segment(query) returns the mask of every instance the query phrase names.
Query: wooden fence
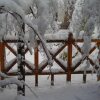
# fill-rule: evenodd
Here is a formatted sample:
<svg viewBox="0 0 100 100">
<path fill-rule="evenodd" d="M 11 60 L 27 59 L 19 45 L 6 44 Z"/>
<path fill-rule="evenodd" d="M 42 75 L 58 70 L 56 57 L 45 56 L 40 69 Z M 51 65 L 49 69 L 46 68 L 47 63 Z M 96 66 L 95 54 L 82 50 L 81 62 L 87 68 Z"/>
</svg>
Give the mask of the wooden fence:
<svg viewBox="0 0 100 100">
<path fill-rule="evenodd" d="M 73 65 L 72 62 L 72 53 L 73 45 L 82 55 L 83 53 L 79 45 L 77 44 L 79 43 L 83 43 L 83 39 L 81 39 L 75 40 L 73 37 L 72 33 L 70 33 L 68 39 L 64 40 L 47 40 L 47 43 L 63 43 L 62 47 L 61 47 L 57 50 L 55 54 L 54 55 L 51 51 L 50 53 L 52 57 L 53 60 L 60 66 L 63 71 L 61 70 L 62 71 L 52 72 L 48 71 L 47 73 L 47 71 L 43 71 L 46 67 L 48 64 L 47 60 L 40 68 L 39 66 L 39 50 L 37 46 L 34 50 L 33 58 L 34 56 L 34 62 L 35 68 L 32 68 L 28 62 L 25 62 L 26 67 L 30 70 L 32 71 L 28 72 L 25 72 L 25 75 L 35 75 L 35 86 L 38 86 L 38 76 L 41 75 L 51 75 L 51 85 L 54 85 L 54 76 L 58 74 L 66 74 L 67 77 L 66 78 L 67 81 L 71 81 L 71 74 L 83 74 L 83 81 L 86 82 L 86 75 L 84 75 L 84 71 L 75 71 L 77 67 L 78 68 L 81 65 L 82 61 L 86 59 L 87 58 L 82 59 L 82 58 L 79 60 L 75 66 L 71 66 Z M 0 42 L 0 70 L 5 73 L 9 75 L 17 75 L 17 72 L 9 72 L 10 69 L 14 67 L 13 66 L 17 63 L 17 52 L 8 44 L 11 43 L 16 43 L 19 41 L 15 40 L 6 40 L 2 42 Z M 5 64 L 5 47 L 9 49 L 16 57 L 10 64 L 6 69 Z M 63 62 L 61 62 L 55 57 L 60 53 L 61 53 L 66 46 L 68 48 L 67 52 L 68 50 L 68 54 L 67 63 L 65 67 L 62 63 Z M 98 39 L 92 39 L 92 42 L 96 44 L 99 46 L 100 44 L 100 40 Z M 91 65 L 93 66 L 95 65 L 94 61 L 90 58 L 88 57 L 87 59 L 89 60 Z M 95 45 L 96 46 L 92 47 L 89 53 L 90 54 L 94 53 L 92 52 L 98 47 Z M 25 50 L 25 56 L 28 51 L 29 51 L 27 47 Z M 93 71 L 89 70 L 88 69 L 87 73 L 91 73 Z M 98 67 L 99 66 L 95 66 L 97 70 Z M 38 42 L 39 44 L 39 41 Z"/>
</svg>

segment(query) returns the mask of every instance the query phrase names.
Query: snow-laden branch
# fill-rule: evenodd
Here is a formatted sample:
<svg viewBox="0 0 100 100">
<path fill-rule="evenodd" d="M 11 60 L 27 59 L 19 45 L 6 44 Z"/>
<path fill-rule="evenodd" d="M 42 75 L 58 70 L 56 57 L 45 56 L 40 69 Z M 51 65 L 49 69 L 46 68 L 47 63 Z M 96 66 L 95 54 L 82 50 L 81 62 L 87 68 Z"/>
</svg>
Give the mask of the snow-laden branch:
<svg viewBox="0 0 100 100">
<path fill-rule="evenodd" d="M 80 31 L 84 30 L 86 33 L 93 34 L 94 28 L 95 30 L 96 25 L 99 25 L 100 26 L 100 0 L 77 0 L 76 4 L 75 5 L 75 9 L 73 13 L 72 19 L 70 27 L 72 32 L 74 32 L 76 34 L 76 38 L 77 38 L 80 32 Z M 98 28 L 100 29 L 100 27 Z"/>
<path fill-rule="evenodd" d="M 28 19 L 25 15 L 26 15 L 25 12 L 21 7 L 21 6 L 18 5 L 18 4 L 11 0 L 0 0 L 0 8 L 3 9 L 4 9 L 10 12 L 15 13 L 21 17 L 23 21 L 23 22 L 33 29 L 34 33 L 37 34 L 37 35 L 39 38 L 42 44 L 44 50 L 48 58 L 49 64 L 52 64 L 52 58 L 46 46 L 46 43 L 42 37 L 38 31 L 37 33 L 37 29 L 36 31 L 33 24 L 31 21 L 31 20 Z"/>
<path fill-rule="evenodd" d="M 0 73 L 0 77 L 5 78 L 4 80 L 0 80 L 0 87 L 7 86 L 5 85 L 15 84 L 21 87 L 23 86 L 23 83 L 15 78 L 13 78 L 1 72 Z"/>
<path fill-rule="evenodd" d="M 32 93 L 33 93 L 35 97 L 38 97 L 36 93 L 23 81 L 19 81 L 18 79 L 11 77 L 1 72 L 0 73 L 0 77 L 6 78 L 4 80 L 0 80 L 0 87 L 2 87 L 12 84 L 14 84 L 18 86 L 23 87 L 24 84 Z"/>
<path fill-rule="evenodd" d="M 90 48 L 91 50 L 91 36 L 90 36 L 86 34 L 85 33 L 83 37 L 84 41 L 82 48 L 83 55 L 82 59 L 84 59 L 89 56 Z"/>
<path fill-rule="evenodd" d="M 1 72 L 0 73 L 0 77 L 5 78 L 12 78 L 7 75 Z"/>
<path fill-rule="evenodd" d="M 1 87 L 12 84 L 16 84 L 18 86 L 23 87 L 23 83 L 21 82 L 15 78 L 7 78 L 5 79 L 0 81 L 0 87 Z"/>
</svg>

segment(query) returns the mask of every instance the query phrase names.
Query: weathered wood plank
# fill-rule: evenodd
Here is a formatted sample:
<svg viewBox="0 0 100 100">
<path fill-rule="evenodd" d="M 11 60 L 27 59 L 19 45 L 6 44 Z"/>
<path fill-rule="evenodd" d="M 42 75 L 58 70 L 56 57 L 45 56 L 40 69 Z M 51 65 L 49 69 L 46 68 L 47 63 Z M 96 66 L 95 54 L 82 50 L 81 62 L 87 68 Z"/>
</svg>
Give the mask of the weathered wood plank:
<svg viewBox="0 0 100 100">
<path fill-rule="evenodd" d="M 0 70 L 1 72 L 5 72 L 5 46 L 3 42 L 0 42 Z M 2 77 L 1 79 L 3 79 Z"/>
</svg>

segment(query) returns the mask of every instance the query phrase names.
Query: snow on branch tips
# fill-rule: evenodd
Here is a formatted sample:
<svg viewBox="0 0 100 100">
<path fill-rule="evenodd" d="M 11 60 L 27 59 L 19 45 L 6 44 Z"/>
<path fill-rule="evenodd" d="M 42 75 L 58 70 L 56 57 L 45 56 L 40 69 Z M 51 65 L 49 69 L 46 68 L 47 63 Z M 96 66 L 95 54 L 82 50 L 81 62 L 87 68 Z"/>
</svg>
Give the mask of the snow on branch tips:
<svg viewBox="0 0 100 100">
<path fill-rule="evenodd" d="M 30 27 L 31 27 L 34 32 L 39 38 L 42 44 L 44 50 L 48 58 L 49 63 L 48 61 L 48 63 L 52 65 L 52 58 L 46 46 L 46 43 L 42 37 L 39 32 L 38 33 L 36 29 L 35 29 L 33 24 L 30 19 L 29 19 L 24 15 L 26 15 L 25 12 L 21 6 L 20 6 L 15 2 L 11 0 L 0 0 L 0 9 L 6 10 L 7 11 L 11 13 L 15 13 L 21 17 L 24 23 L 28 25 Z M 32 34 L 33 34 L 33 33 L 32 32 Z"/>
<path fill-rule="evenodd" d="M 23 83 L 18 80 L 15 78 L 6 78 L 8 79 L 1 80 L 0 83 L 0 87 L 1 87 L 12 84 L 16 84 L 18 86 L 23 87 Z"/>
<path fill-rule="evenodd" d="M 23 85 L 24 84 L 15 78 L 13 78 L 1 72 L 0 73 L 0 77 L 6 78 L 4 80 L 0 80 L 0 87 L 1 87 L 11 84 L 15 84 L 22 87 Z"/>
<path fill-rule="evenodd" d="M 86 34 L 84 34 L 84 38 L 83 36 L 84 41 L 82 49 L 83 55 L 82 59 L 83 57 L 83 61 L 87 56 L 88 58 L 91 47 L 91 36 L 90 36 Z"/>
<path fill-rule="evenodd" d="M 0 80 L 0 87 L 3 87 L 8 85 L 9 87 L 10 84 L 14 84 L 18 86 L 23 87 L 24 84 L 32 93 L 33 93 L 35 97 L 38 97 L 36 93 L 23 81 L 19 81 L 18 79 L 11 77 L 1 72 L 0 73 L 0 77 L 3 77 L 4 79 L 5 80 Z"/>
</svg>

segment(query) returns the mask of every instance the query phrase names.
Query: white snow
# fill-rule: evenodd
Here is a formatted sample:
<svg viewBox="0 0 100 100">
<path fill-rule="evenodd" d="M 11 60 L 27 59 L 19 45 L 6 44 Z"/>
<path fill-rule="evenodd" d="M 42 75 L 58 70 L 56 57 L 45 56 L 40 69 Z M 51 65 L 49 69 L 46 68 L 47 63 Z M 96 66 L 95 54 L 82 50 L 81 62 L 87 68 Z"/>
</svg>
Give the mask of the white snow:
<svg viewBox="0 0 100 100">
<path fill-rule="evenodd" d="M 26 97 L 21 96 L 17 96 L 16 98 L 16 93 L 17 89 L 16 86 L 12 86 L 12 90 L 10 90 L 7 88 L 2 92 L 0 94 L 0 100 L 99 100 L 100 98 L 100 82 L 96 82 L 96 74 L 94 78 L 94 76 L 89 76 L 87 80 L 87 84 L 82 84 L 82 82 L 79 82 L 80 78 L 80 74 L 79 76 L 78 74 L 76 78 L 74 74 L 74 78 L 72 78 L 72 83 L 68 83 L 64 81 L 66 76 L 67 75 L 61 75 L 63 76 L 58 77 L 60 76 L 55 77 L 55 86 L 53 87 L 50 86 L 50 78 L 47 82 L 47 80 L 45 80 L 46 76 L 39 76 L 39 81 L 42 86 L 40 85 L 38 88 L 34 87 L 34 76 L 28 76 L 26 77 L 26 81 L 29 85 L 30 84 L 32 90 L 34 90 L 38 96 L 38 98 L 31 93 L 27 88 L 26 91 Z M 33 24 L 25 15 L 30 12 L 29 6 L 33 3 L 32 0 L 0 0 L 0 6 L 5 6 L 5 9 L 11 12 L 14 12 L 19 14 L 22 18 L 24 22 L 24 23 L 28 24 L 38 36 L 38 38 L 42 41 L 42 45 L 47 56 L 48 60 L 46 59 L 45 59 L 39 64 L 39 68 L 48 61 L 49 61 L 50 65 L 53 62 L 53 66 L 51 67 L 51 71 L 54 72 L 64 71 L 54 62 L 52 60 L 52 58 L 49 53 L 46 47 L 45 40 L 43 40 L 43 39 L 39 33 L 45 33 L 45 31 L 47 28 L 47 23 L 45 18 L 49 16 L 44 17 L 44 16 L 39 16 L 39 21 L 37 22 L 39 30 L 37 31 Z M 47 40 L 68 40 L 69 30 L 60 30 L 54 34 L 45 34 L 44 37 Z M 9 77 L 4 74 L 1 72 L 0 71 L 0 76 L 4 77 L 7 79 L 0 81 L 0 87 L 11 84 L 15 84 L 21 86 L 24 84 L 30 89 L 25 83 L 19 81 L 15 78 Z M 79 34 L 79 38 L 83 38 L 85 41 L 83 47 L 84 45 L 83 51 L 86 57 L 89 53 L 91 40 L 91 38 L 85 37 L 84 36 L 84 32 L 82 32 Z M 90 63 L 85 60 L 75 71 L 84 71 L 84 69 L 87 70 L 92 70 L 92 66 L 90 66 Z M 86 24 L 85 27 L 85 31 L 90 33 L 93 31 L 94 27 L 93 22 L 94 24 L 94 21 L 92 17 L 88 20 L 87 26 Z M 48 14 L 46 8 L 45 10 L 41 9 L 42 7 L 45 8 L 45 4 L 44 1 L 41 1 L 40 7 L 39 9 L 40 13 L 39 14 L 41 15 L 41 11 L 43 11 L 43 13 L 42 15 Z M 78 55 L 73 60 L 73 66 L 83 57 L 79 55 Z M 5 39 L 10 40 L 16 40 L 17 38 L 16 36 L 8 35 L 7 36 Z M 33 43 L 33 40 L 34 34 L 30 34 L 29 36 L 24 39 L 23 39 L 25 43 L 25 39 L 32 40 L 31 43 Z M 63 66 L 67 67 L 67 60 L 66 62 L 58 58 L 57 59 Z M 77 31 L 79 32 L 80 25 L 82 19 L 79 20 L 80 23 L 78 23 L 77 22 L 74 17 L 74 19 L 77 24 L 76 33 Z M 29 61 L 25 60 L 31 67 L 32 69 L 36 68 L 34 66 L 34 64 Z M 8 67 L 12 64 L 15 59 L 13 59 L 5 66 Z M 48 72 L 50 72 L 49 68 L 46 67 L 43 71 Z M 96 34 L 91 37 L 94 38 L 96 38 L 100 35 Z M 78 12 L 78 15 L 80 15 L 80 19 L 82 17 L 81 14 L 81 12 Z M 90 56 L 94 58 L 95 62 L 96 60 L 96 54 L 95 57 L 92 55 Z M 81 9 L 76 9 L 76 11 L 82 10 L 81 7 L 77 7 Z M 54 54 L 57 50 L 54 49 L 52 52 Z M 12 70 L 9 72 L 14 71 L 12 72 L 16 71 L 14 67 L 14 70 Z M 1 32 L 4 32 L 6 30 L 1 30 Z M 74 34 L 74 36 L 77 36 L 77 34 Z M 73 28 L 75 23 L 76 26 L 75 22 L 74 24 L 73 22 Z M 96 51 L 95 51 L 94 54 L 98 52 Z M 33 61 L 33 59 L 29 58 L 30 59 Z M 43 26 L 43 22 L 45 22 L 44 24 Z M 0 34 L 1 36 L 2 34 L 2 33 Z M 74 38 L 77 39 L 77 38 L 78 37 Z M 48 9 L 47 5 L 46 6 Z M 75 18 L 78 19 L 77 17 Z M 49 82 L 49 86 L 48 84 Z"/>
<path fill-rule="evenodd" d="M 0 87 L 12 84 L 15 84 L 22 87 L 23 85 L 24 84 L 17 79 L 15 78 L 7 78 L 1 81 L 0 82 Z"/>
<path fill-rule="evenodd" d="M 44 35 L 44 39 L 47 40 L 67 40 L 68 38 L 69 33 L 70 31 L 65 29 L 62 29 L 58 30 L 58 31 L 54 33 L 51 33 L 47 34 L 49 33 L 45 34 Z M 30 41 L 31 43 L 31 47 L 34 47 L 34 41 L 35 43 L 34 36 L 36 34 L 26 34 L 25 37 L 25 39 Z M 5 40 L 16 40 L 19 38 L 13 34 L 7 34 L 5 38 Z M 91 35 L 91 39 L 98 39 L 99 37 L 98 38 L 99 34 L 100 33 L 96 33 Z M 84 31 L 81 31 L 79 34 L 78 39 L 84 39 L 84 33 L 85 35 Z M 74 39 L 77 39 L 75 32 L 73 35 Z M 36 39 L 38 40 L 38 36 Z"/>
<path fill-rule="evenodd" d="M 39 74 L 39 87 L 34 87 L 35 82 L 34 80 L 34 76 L 27 76 L 26 78 L 26 82 L 31 88 L 38 96 L 38 98 L 36 97 L 26 88 L 26 97 L 18 96 L 17 95 L 17 87 L 15 85 L 10 87 L 12 88 L 10 90 L 8 87 L 2 92 L 0 92 L 0 100 L 9 100 L 7 99 L 12 100 L 67 100 L 65 99 L 72 100 L 99 100 L 100 96 L 100 90 L 99 92 L 100 82 L 96 82 L 96 75 L 94 74 L 92 75 L 87 75 L 87 82 L 86 84 L 82 84 L 82 75 L 72 75 L 72 81 L 71 83 L 67 83 L 66 80 L 66 75 L 55 75 L 55 85 L 54 87 L 50 86 L 50 79 L 47 80 L 47 77 L 49 76 L 40 76 Z M 62 71 L 64 71 L 59 67 L 58 66 L 54 61 L 54 64 L 52 68 L 53 73 L 54 72 L 58 72 L 59 70 Z M 41 62 L 43 60 L 42 64 L 40 63 L 40 65 L 43 65 L 47 60 L 48 59 L 43 59 L 45 58 L 40 56 L 40 61 L 38 62 Z M 33 56 L 32 57 L 28 55 L 25 57 L 32 62 L 34 61 Z M 76 60 L 81 58 L 81 56 L 77 55 L 79 56 L 73 59 L 77 59 Z M 63 62 L 60 60 L 62 64 L 65 64 L 65 66 L 67 65 L 66 62 Z M 98 50 L 95 53 L 94 51 L 94 55 L 90 55 L 95 58 L 97 57 L 94 57 L 95 54 Z M 48 69 L 44 69 L 43 71 L 49 71 Z M 12 55 L 10 56 L 9 54 L 10 58 Z M 79 70 L 82 68 L 78 67 L 80 68 Z M 84 63 L 83 65 L 85 65 Z M 83 67 L 84 69 L 84 66 Z"/>
<path fill-rule="evenodd" d="M 59 30 L 59 31 L 53 34 L 45 34 L 45 36 L 44 36 L 46 40 L 67 40 L 68 38 L 69 30 Z"/>
<path fill-rule="evenodd" d="M 29 64 L 29 66 L 33 69 L 35 69 L 35 65 L 31 62 L 27 60 L 24 61 L 28 64 Z"/>
<path fill-rule="evenodd" d="M 16 88 L 14 85 L 9 91 L 9 88 L 7 88 L 2 92 L 0 94 L 0 100 L 9 100 L 7 99 L 12 100 L 67 100 L 65 99 L 70 100 L 92 100 L 96 99 L 94 100 L 99 100 L 100 96 L 100 91 L 99 86 L 100 88 L 100 82 L 95 82 L 97 81 L 93 79 L 96 78 L 92 76 L 92 79 L 90 75 L 87 80 L 87 84 L 83 84 L 78 80 L 81 80 L 81 76 L 80 75 L 76 76 L 74 74 L 74 78 L 73 76 L 71 77 L 75 79 L 71 81 L 73 82 L 71 83 L 66 83 L 65 78 L 66 80 L 65 76 L 61 75 L 62 76 L 55 76 L 55 86 L 50 86 L 50 80 L 51 79 L 47 80 L 46 76 L 41 76 L 39 77 L 40 81 L 39 83 L 39 87 L 34 87 L 34 77 L 32 76 L 30 76 L 26 78 L 26 82 L 28 83 L 38 96 L 38 98 L 33 95 L 27 88 L 26 91 L 26 97 L 19 96 L 15 96 L 17 95 L 16 92 Z"/>
<path fill-rule="evenodd" d="M 9 68 L 9 65 L 10 67 L 13 63 L 14 61 L 15 63 L 16 58 L 13 59 L 6 64 L 5 63 L 5 68 Z"/>
</svg>

